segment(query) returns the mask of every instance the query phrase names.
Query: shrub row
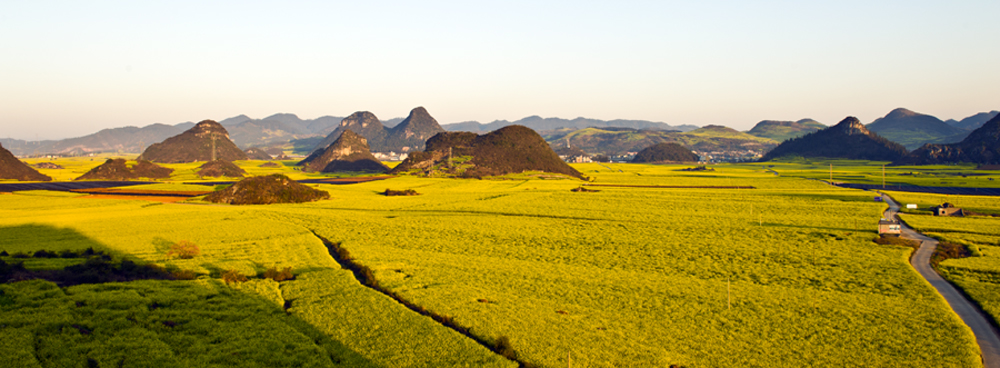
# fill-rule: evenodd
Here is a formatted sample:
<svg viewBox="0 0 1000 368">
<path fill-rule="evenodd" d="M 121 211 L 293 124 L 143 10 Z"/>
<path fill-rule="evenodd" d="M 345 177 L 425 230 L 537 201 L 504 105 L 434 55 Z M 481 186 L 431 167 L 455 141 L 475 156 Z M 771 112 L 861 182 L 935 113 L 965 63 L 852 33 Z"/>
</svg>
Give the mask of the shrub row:
<svg viewBox="0 0 1000 368">
<path fill-rule="evenodd" d="M 0 257 L 22 258 L 85 258 L 93 256 L 103 256 L 108 257 L 101 251 L 96 251 L 91 247 L 81 251 L 65 250 L 59 252 L 43 250 L 39 250 L 29 255 L 29 254 L 22 252 L 18 252 L 10 255 L 6 250 L 0 251 Z"/>
</svg>

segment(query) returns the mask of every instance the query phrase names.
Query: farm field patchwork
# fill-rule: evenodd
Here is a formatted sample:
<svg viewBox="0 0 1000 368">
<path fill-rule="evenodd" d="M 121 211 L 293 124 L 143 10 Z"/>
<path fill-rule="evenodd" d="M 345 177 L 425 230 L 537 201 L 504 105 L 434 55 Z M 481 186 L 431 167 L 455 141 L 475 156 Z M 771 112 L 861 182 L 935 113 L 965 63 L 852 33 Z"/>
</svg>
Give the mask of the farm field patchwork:
<svg viewBox="0 0 1000 368">
<path fill-rule="evenodd" d="M 269 267 L 293 267 L 297 278 L 272 285 L 257 279 L 233 288 L 269 301 L 278 313 L 287 301 L 290 317 L 307 324 L 332 342 L 316 345 L 332 354 L 337 344 L 373 366 L 511 366 L 515 363 L 359 284 L 349 272 L 340 268 L 314 233 L 341 245 L 386 288 L 411 303 L 451 319 L 482 341 L 508 341 L 520 360 L 545 367 L 578 366 L 836 366 L 981 366 L 973 335 L 906 263 L 910 249 L 874 244 L 874 225 L 885 207 L 868 192 L 831 187 L 820 182 L 777 176 L 756 165 L 717 165 L 714 172 L 680 172 L 681 166 L 614 164 L 573 165 L 596 183 L 643 185 L 753 186 L 757 189 L 680 189 L 595 187 L 600 192 L 570 192 L 585 182 L 515 175 L 499 180 L 467 180 L 403 177 L 351 185 L 315 185 L 331 193 L 331 199 L 307 204 L 238 207 L 18 195 L 0 195 L 0 250 L 17 251 L 76 249 L 95 245 L 121 256 L 199 273 L 198 281 L 225 288 L 216 281 L 224 269 L 255 276 Z M 201 247 L 201 256 L 175 260 L 165 255 L 170 243 L 188 239 Z M 380 195 L 387 189 L 414 189 L 421 195 L 397 197 Z"/>
</svg>

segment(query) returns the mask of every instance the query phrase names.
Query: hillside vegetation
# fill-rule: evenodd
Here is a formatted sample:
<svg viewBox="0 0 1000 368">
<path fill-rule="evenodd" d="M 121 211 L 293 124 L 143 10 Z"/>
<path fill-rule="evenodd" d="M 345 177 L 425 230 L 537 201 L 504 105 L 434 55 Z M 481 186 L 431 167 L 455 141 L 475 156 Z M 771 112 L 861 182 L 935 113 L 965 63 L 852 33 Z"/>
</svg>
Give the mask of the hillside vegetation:
<svg viewBox="0 0 1000 368">
<path fill-rule="evenodd" d="M 675 162 L 695 162 L 699 161 L 699 157 L 691 151 L 676 143 L 658 143 L 658 144 L 645 148 L 637 153 L 632 162 L 637 163 Z"/>
<path fill-rule="evenodd" d="M 933 116 L 918 113 L 902 108 L 897 108 L 886 115 L 867 125 L 868 129 L 889 140 L 900 143 L 909 151 L 928 143 L 951 143 L 960 141 L 968 135 L 970 131 L 950 125 Z"/>
<path fill-rule="evenodd" d="M 94 168 L 74 180 L 110 180 L 115 181 L 143 179 L 162 179 L 169 178 L 174 169 L 160 166 L 148 161 L 142 160 L 131 162 L 121 158 L 117 159 L 108 159 L 102 164 Z"/>
<path fill-rule="evenodd" d="M 257 176 L 244 179 L 226 188 L 212 193 L 205 197 L 205 201 L 238 205 L 259 204 L 296 203 L 308 202 L 330 198 L 329 192 L 312 188 L 294 181 L 281 174 L 273 174 L 264 176 Z"/>
<path fill-rule="evenodd" d="M 754 136 L 772 139 L 778 142 L 782 142 L 789 139 L 799 137 L 803 135 L 827 128 L 828 127 L 811 119 L 804 119 L 797 121 L 779 121 L 767 120 L 759 122 L 750 130 L 747 133 Z"/>
</svg>

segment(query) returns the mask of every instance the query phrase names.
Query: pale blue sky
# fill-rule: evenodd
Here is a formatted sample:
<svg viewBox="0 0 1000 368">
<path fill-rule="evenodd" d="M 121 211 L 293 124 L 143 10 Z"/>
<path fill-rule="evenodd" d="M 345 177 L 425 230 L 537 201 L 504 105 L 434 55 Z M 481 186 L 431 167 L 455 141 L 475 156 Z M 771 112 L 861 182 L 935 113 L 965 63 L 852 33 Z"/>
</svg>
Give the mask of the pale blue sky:
<svg viewBox="0 0 1000 368">
<path fill-rule="evenodd" d="M 423 105 L 442 124 L 471 120 L 517 119 L 530 115 L 567 118 L 638 119 L 693 125 L 721 124 L 745 131 L 762 119 L 794 120 L 810 117 L 832 125 L 850 114 L 867 123 L 901 106 L 949 120 L 1000 108 L 1000 47 L 1000 33 L 995 26 L 1000 1 L 840 1 L 832 2 L 775 1 L 761 2 L 731 1 L 674 2 L 670 1 L 426 1 L 278 2 L 26 1 L 0 1 L 0 136 L 25 139 L 78 137 L 107 127 L 220 119 L 242 114 L 258 118 L 285 111 L 308 119 L 324 115 L 345 116 L 357 110 L 369 110 L 383 120 L 406 115 L 411 108 Z"/>
</svg>

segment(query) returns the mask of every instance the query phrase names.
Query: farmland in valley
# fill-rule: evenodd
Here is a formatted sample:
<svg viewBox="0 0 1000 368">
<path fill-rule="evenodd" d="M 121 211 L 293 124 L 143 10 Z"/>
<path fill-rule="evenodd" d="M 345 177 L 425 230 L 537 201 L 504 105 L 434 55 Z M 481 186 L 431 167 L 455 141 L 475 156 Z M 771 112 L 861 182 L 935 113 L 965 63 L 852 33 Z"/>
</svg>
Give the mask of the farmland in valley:
<svg viewBox="0 0 1000 368">
<path fill-rule="evenodd" d="M 817 181 L 776 175 L 758 165 L 723 165 L 710 172 L 676 171 L 684 166 L 617 164 L 573 165 L 596 184 L 706 186 L 751 186 L 756 189 L 589 187 L 599 192 L 570 192 L 587 181 L 550 179 L 529 173 L 484 180 L 403 177 L 351 185 L 311 184 L 332 194 L 330 200 L 295 205 L 226 206 L 89 199 L 42 192 L 0 195 L 0 249 L 11 253 L 96 247 L 122 257 L 195 272 L 200 278 L 190 281 L 134 281 L 109 289 L 96 284 L 59 288 L 42 281 L 4 285 L 3 324 L 10 327 L 34 313 L 30 306 L 50 303 L 63 319 L 41 324 L 22 323 L 2 331 L 16 341 L 52 341 L 53 346 L 66 346 L 83 338 L 90 344 L 44 356 L 8 341 L 2 351 L 45 366 L 60 366 L 46 356 L 94 358 L 109 362 L 119 357 L 103 352 L 128 335 L 147 336 L 176 363 L 198 365 L 213 354 L 188 354 L 180 348 L 185 340 L 207 352 L 237 349 L 213 333 L 241 336 L 262 331 L 273 338 L 253 343 L 265 346 L 275 340 L 286 342 L 290 361 L 278 365 L 312 364 L 310 351 L 346 366 L 517 366 L 474 341 L 364 286 L 334 260 L 318 235 L 349 251 L 354 262 L 371 270 L 381 287 L 435 315 L 447 317 L 481 342 L 508 341 L 520 361 L 546 367 L 579 366 L 880 366 L 982 366 L 972 334 L 907 263 L 909 249 L 872 243 L 874 225 L 886 205 L 872 201 L 872 193 L 828 186 Z M 208 300 L 255 306 L 216 331 L 161 332 L 162 314 L 197 309 Z M 90 298 L 114 301 L 126 292 L 135 302 L 121 302 L 121 310 L 170 300 L 177 306 L 135 314 L 136 325 L 116 310 L 75 310 L 69 302 Z M 190 260 L 167 257 L 170 245 L 183 239 L 199 245 L 201 253 Z M 277 282 L 256 277 L 269 268 L 292 267 L 296 279 Z M 228 286 L 218 280 L 226 269 L 250 276 L 250 282 Z M 392 197 L 380 195 L 387 189 L 417 191 L 421 195 Z M 82 322 L 94 333 L 84 336 L 68 327 Z M 822 170 L 797 167 L 798 171 L 822 177 Z M 183 190 L 170 184 L 156 184 L 160 190 Z M 260 163 L 240 165 L 250 171 Z"/>
</svg>

